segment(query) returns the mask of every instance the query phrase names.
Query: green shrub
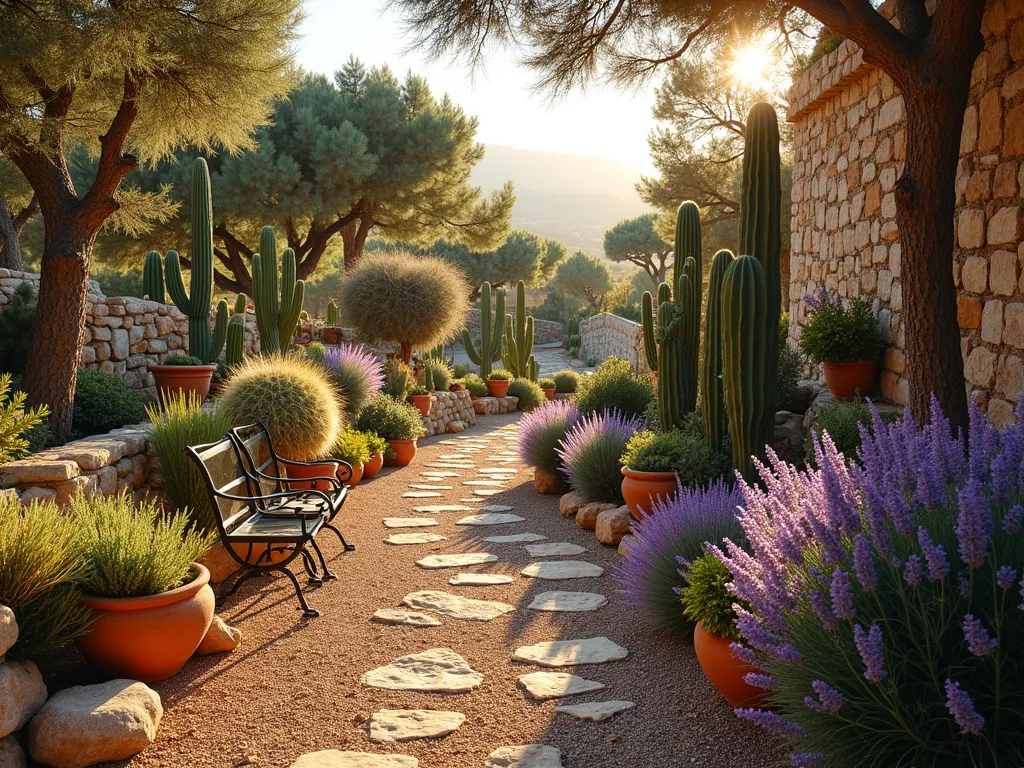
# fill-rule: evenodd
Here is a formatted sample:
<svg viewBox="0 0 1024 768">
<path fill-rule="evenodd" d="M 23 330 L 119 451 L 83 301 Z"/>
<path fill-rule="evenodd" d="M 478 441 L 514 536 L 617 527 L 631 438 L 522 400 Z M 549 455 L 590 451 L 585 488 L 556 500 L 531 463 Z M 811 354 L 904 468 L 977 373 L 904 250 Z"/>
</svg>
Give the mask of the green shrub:
<svg viewBox="0 0 1024 768">
<path fill-rule="evenodd" d="M 703 622 L 706 632 L 734 641 L 740 641 L 740 635 L 735 626 L 736 614 L 732 605 L 738 602 L 749 611 L 749 604 L 737 599 L 725 586 L 732 581 L 732 575 L 713 553 L 706 551 L 688 566 L 683 569 L 682 573 L 685 583 L 680 592 L 684 615 L 693 622 Z"/>
<path fill-rule="evenodd" d="M 475 374 L 470 374 L 463 378 L 464 385 L 471 394 L 479 397 L 488 396 L 488 389 L 484 380 Z"/>
<path fill-rule="evenodd" d="M 638 471 L 661 472 L 676 472 L 684 487 L 702 487 L 727 473 L 730 468 L 729 456 L 717 453 L 699 436 L 676 429 L 663 433 L 645 431 L 636 434 L 630 439 L 620 460 L 622 465 Z"/>
<path fill-rule="evenodd" d="M 522 411 L 529 411 L 542 405 L 547 402 L 547 397 L 538 384 L 526 378 L 515 378 L 510 384 L 507 395 L 519 398 L 518 408 Z"/>
<path fill-rule="evenodd" d="M 184 354 L 177 353 L 170 355 L 163 361 L 162 365 L 173 366 L 199 366 L 204 364 L 200 358 Z"/>
<path fill-rule="evenodd" d="M 546 377 L 544 378 L 540 378 L 538 382 L 538 386 L 542 389 L 554 389 L 556 385 L 554 379 Z"/>
<path fill-rule="evenodd" d="M 326 350 L 325 346 L 319 342 L 312 342 L 305 347 L 305 356 L 314 362 L 322 364 L 324 361 Z"/>
<path fill-rule="evenodd" d="M 871 411 L 864 402 L 859 400 L 851 402 L 834 402 L 821 408 L 811 425 L 811 431 L 808 435 L 805 442 L 806 459 L 808 464 L 816 465 L 812 434 L 828 432 L 837 449 L 850 461 L 859 462 L 858 451 L 861 445 L 860 426 L 864 426 L 869 434 L 873 434 Z M 882 414 L 882 421 L 887 424 L 897 420 L 897 415 L 893 413 Z"/>
<path fill-rule="evenodd" d="M 24 432 L 24 436 L 28 443 L 28 454 L 34 454 L 54 446 L 56 442 L 54 433 L 48 422 L 43 421 L 31 427 Z"/>
<path fill-rule="evenodd" d="M 157 466 L 164 480 L 163 491 L 174 511 L 189 515 L 199 528 L 206 531 L 217 531 L 216 512 L 211 505 L 207 489 L 200 470 L 184 452 L 185 447 L 214 442 L 224 437 L 232 426 L 222 407 L 204 410 L 201 401 L 195 393 L 178 393 L 165 395 L 163 411 L 153 404 L 146 409 L 153 426 L 150 441 L 156 455 Z"/>
<path fill-rule="evenodd" d="M 390 447 L 387 441 L 375 432 L 369 431 L 365 432 L 361 432 L 366 438 L 368 450 L 371 458 L 376 455 L 384 453 Z"/>
<path fill-rule="evenodd" d="M 362 431 L 372 431 L 386 440 L 400 440 L 416 439 L 425 433 L 419 412 L 412 406 L 407 403 L 398 401 L 385 395 L 380 395 L 364 407 L 356 421 L 356 428 Z"/>
<path fill-rule="evenodd" d="M 78 372 L 73 409 L 72 432 L 75 438 L 104 433 L 114 429 L 144 421 L 146 417 L 145 407 L 139 392 L 131 388 L 119 377 L 101 370 L 82 368 Z"/>
<path fill-rule="evenodd" d="M 434 391 L 446 391 L 453 378 L 453 370 L 442 360 L 432 359 L 428 358 L 423 361 L 424 368 L 431 370 Z"/>
<path fill-rule="evenodd" d="M 469 366 L 464 363 L 459 363 L 454 365 L 453 372 L 453 377 L 456 379 L 464 379 L 469 373 Z"/>
<path fill-rule="evenodd" d="M 575 371 L 569 369 L 565 369 L 554 374 L 552 378 L 555 384 L 556 393 L 562 393 L 571 394 L 575 392 L 578 386 L 579 376 Z"/>
<path fill-rule="evenodd" d="M 413 377 L 411 370 L 402 361 L 395 358 L 387 359 L 384 368 L 384 376 L 382 392 L 398 401 L 404 401 L 412 385 Z"/>
<path fill-rule="evenodd" d="M 804 361 L 802 355 L 787 343 L 783 343 L 779 350 L 779 364 L 777 376 L 777 384 L 779 396 L 778 402 L 781 409 L 790 403 L 795 393 L 804 368 Z"/>
<path fill-rule="evenodd" d="M 136 507 L 126 489 L 120 495 L 109 497 L 76 495 L 69 504 L 69 513 L 78 531 L 77 542 L 84 561 L 84 571 L 77 581 L 88 594 L 118 598 L 155 595 L 183 585 L 192 579 L 191 564 L 208 550 L 213 541 L 213 535 L 196 529 L 185 514 L 164 514 L 154 503 L 142 502 Z"/>
<path fill-rule="evenodd" d="M 367 434 L 352 428 L 342 430 L 328 457 L 345 461 L 354 467 L 358 467 L 368 462 L 373 455 L 370 450 L 370 445 Z"/>
<path fill-rule="evenodd" d="M 37 441 L 45 439 L 45 432 L 37 432 L 34 436 L 32 432 L 40 427 L 49 428 L 43 420 L 48 416 L 50 410 L 44 405 L 28 411 L 25 407 L 26 393 L 18 391 L 10 394 L 12 377 L 9 373 L 0 374 L 0 465 L 16 459 L 32 451 L 33 439 Z"/>
<path fill-rule="evenodd" d="M 431 391 L 427 387 L 422 384 L 417 382 L 409 389 L 407 395 L 408 397 L 415 396 L 422 396 L 431 394 Z"/>
<path fill-rule="evenodd" d="M 495 369 L 486 377 L 490 380 L 504 380 L 511 381 L 513 377 L 511 373 L 505 369 Z"/>
<path fill-rule="evenodd" d="M 806 297 L 810 318 L 801 330 L 800 348 L 815 363 L 872 360 L 877 358 L 883 344 L 871 303 L 862 297 L 856 297 L 850 300 L 848 309 L 843 306 L 839 298 L 821 291 L 818 295 Z"/>
<path fill-rule="evenodd" d="M 648 375 L 635 372 L 627 361 L 610 356 L 597 370 L 594 374 L 580 378 L 574 400 L 583 413 L 598 412 L 606 408 L 617 409 L 627 416 L 642 416 L 655 395 L 652 378 Z"/>
<path fill-rule="evenodd" d="M 7 372 L 20 376 L 24 374 L 33 338 L 38 295 L 36 290 L 30 282 L 21 282 L 0 314 L 0 372 Z"/>
</svg>

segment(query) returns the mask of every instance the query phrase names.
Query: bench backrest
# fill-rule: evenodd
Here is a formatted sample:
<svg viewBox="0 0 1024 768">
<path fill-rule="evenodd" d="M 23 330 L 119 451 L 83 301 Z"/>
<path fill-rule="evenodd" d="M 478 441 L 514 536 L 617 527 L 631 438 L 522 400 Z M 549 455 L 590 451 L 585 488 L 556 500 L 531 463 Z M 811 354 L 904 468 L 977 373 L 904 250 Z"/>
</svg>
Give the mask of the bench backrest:
<svg viewBox="0 0 1024 768">
<path fill-rule="evenodd" d="M 228 534 L 259 510 L 252 504 L 227 497 L 255 497 L 262 494 L 253 491 L 253 483 L 243 468 L 239 452 L 230 437 L 226 436 L 217 442 L 186 447 L 185 452 L 196 464 L 207 486 L 218 527 L 222 535 Z"/>
<path fill-rule="evenodd" d="M 233 428 L 231 434 L 237 445 L 241 446 L 240 459 L 247 473 L 253 479 L 260 478 L 259 486 L 252 487 L 250 495 L 254 496 L 287 490 L 280 481 L 264 479 L 261 475 L 268 475 L 275 478 L 282 477 L 283 473 L 273 448 L 269 432 L 261 420 L 256 423 Z"/>
</svg>

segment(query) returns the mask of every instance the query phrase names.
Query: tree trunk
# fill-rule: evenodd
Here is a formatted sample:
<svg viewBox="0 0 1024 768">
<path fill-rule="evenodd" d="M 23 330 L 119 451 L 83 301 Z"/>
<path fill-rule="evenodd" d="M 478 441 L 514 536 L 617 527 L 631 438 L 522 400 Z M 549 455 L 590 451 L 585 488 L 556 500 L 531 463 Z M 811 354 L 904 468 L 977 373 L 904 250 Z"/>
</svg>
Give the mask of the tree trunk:
<svg viewBox="0 0 1024 768">
<path fill-rule="evenodd" d="M 365 242 L 371 229 L 375 223 L 371 217 L 365 216 L 355 221 L 350 222 L 341 229 L 341 234 L 343 241 L 343 247 L 344 269 L 346 274 L 350 274 L 358 263 L 362 256 Z"/>
<path fill-rule="evenodd" d="M 411 362 L 412 347 L 412 343 L 404 340 L 401 344 L 401 353 L 403 362 L 407 365 Z"/>
<path fill-rule="evenodd" d="M 20 248 L 20 238 L 13 219 L 8 211 L 6 199 L 0 193 L 0 268 L 4 268 L 17 271 L 23 271 L 23 263 Z"/>
</svg>

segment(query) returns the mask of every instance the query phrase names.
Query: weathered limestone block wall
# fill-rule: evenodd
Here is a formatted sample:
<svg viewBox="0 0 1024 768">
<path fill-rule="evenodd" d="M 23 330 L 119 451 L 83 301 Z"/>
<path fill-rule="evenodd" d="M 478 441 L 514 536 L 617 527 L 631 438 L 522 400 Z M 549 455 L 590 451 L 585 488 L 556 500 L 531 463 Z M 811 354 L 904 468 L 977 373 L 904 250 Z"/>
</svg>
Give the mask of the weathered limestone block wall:
<svg viewBox="0 0 1024 768">
<path fill-rule="evenodd" d="M 789 120 L 793 123 L 793 179 L 790 299 L 790 336 L 795 342 L 806 313 L 803 297 L 823 285 L 843 297 L 872 296 L 887 348 L 880 383 L 883 396 L 897 403 L 907 403 L 909 391 L 904 353 L 906 342 L 902 311 L 902 256 L 896 222 L 895 185 L 903 167 L 906 138 L 904 103 L 889 76 L 864 61 L 858 47 L 848 41 L 804 72 L 790 90 Z M 954 276 L 959 291 L 958 314 L 968 387 L 981 395 L 994 421 L 1005 424 L 1024 383 L 1024 283 L 1021 279 L 1024 249 L 1021 239 L 1024 137 L 1024 3 L 1018 0 L 989 0 L 982 26 L 985 47 L 974 66 L 970 99 L 963 126 L 957 182 L 956 241 Z M 891 18 L 894 7 L 891 0 L 881 10 Z"/>
<path fill-rule="evenodd" d="M 476 423 L 476 414 L 470 392 L 465 390 L 455 392 L 439 391 L 432 393 L 430 413 L 422 418 L 427 437 L 448 432 L 461 432 Z"/>
<path fill-rule="evenodd" d="M 534 318 L 534 344 L 543 344 L 561 343 L 563 338 L 563 324 L 556 322 Z M 467 312 L 465 328 L 472 334 L 478 333 L 480 329 L 481 309 L 470 308 Z M 514 305 L 506 305 L 506 314 L 512 314 L 514 310 Z"/>
<path fill-rule="evenodd" d="M 603 313 L 583 320 L 580 324 L 580 334 L 581 338 L 580 357 L 583 361 L 595 357 L 600 363 L 612 356 L 627 360 L 636 370 L 649 371 L 643 347 L 642 325 L 610 313 Z"/>
</svg>

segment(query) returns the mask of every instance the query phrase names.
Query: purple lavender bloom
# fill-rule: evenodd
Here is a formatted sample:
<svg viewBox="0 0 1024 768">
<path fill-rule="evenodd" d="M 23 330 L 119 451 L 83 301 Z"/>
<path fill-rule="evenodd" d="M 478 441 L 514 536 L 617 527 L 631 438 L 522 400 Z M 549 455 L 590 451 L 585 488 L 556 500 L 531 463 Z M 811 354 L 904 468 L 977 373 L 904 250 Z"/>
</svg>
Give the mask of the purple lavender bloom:
<svg viewBox="0 0 1024 768">
<path fill-rule="evenodd" d="M 812 608 L 825 629 L 829 631 L 834 631 L 838 626 L 836 618 L 821 592 L 814 590 L 809 597 L 809 601 Z"/>
<path fill-rule="evenodd" d="M 521 417 L 517 438 L 517 450 L 523 462 L 528 465 L 548 471 L 556 471 L 560 466 L 560 460 L 556 451 L 559 441 L 563 439 L 568 431 L 580 421 L 581 415 L 579 408 L 575 404 L 565 400 L 554 400 Z"/>
<path fill-rule="evenodd" d="M 750 666 L 756 666 L 759 662 L 756 653 L 750 648 L 740 643 L 732 642 L 729 647 L 732 654 L 736 659 Z"/>
<path fill-rule="evenodd" d="M 805 656 L 792 645 L 788 643 L 784 643 L 773 648 L 771 652 L 777 658 L 785 663 L 794 664 L 799 664 L 804 660 Z"/>
<path fill-rule="evenodd" d="M 998 586 L 1004 590 L 1008 590 L 1012 588 L 1017 579 L 1017 570 L 1011 566 L 1007 565 L 1003 565 L 998 569 L 996 579 Z"/>
<path fill-rule="evenodd" d="M 790 768 L 821 768 L 824 764 L 824 753 L 820 752 L 805 752 L 801 753 L 792 753 L 790 756 Z"/>
<path fill-rule="evenodd" d="M 957 591 L 960 596 L 966 599 L 971 597 L 972 588 L 970 580 L 966 572 L 962 571 L 958 573 L 958 582 Z"/>
<path fill-rule="evenodd" d="M 774 689 L 775 685 L 775 680 L 771 675 L 757 672 L 749 672 L 744 674 L 743 679 L 748 685 L 768 690 Z"/>
<path fill-rule="evenodd" d="M 806 306 L 813 312 L 818 310 L 824 306 L 833 304 L 838 306 L 841 302 L 838 296 L 829 292 L 824 286 L 820 286 L 816 292 L 805 294 L 804 299 Z"/>
<path fill-rule="evenodd" d="M 956 529 L 959 551 L 964 562 L 973 567 L 978 567 L 984 562 L 994 526 L 992 511 L 981 480 L 976 476 L 972 476 L 965 487 L 959 493 L 959 512 Z"/>
<path fill-rule="evenodd" d="M 978 735 L 985 724 L 985 719 L 977 711 L 969 694 L 961 689 L 959 684 L 947 678 L 945 685 L 947 697 L 946 707 L 963 734 L 971 734 Z"/>
<path fill-rule="evenodd" d="M 914 587 L 919 587 L 923 580 L 923 570 L 921 560 L 917 555 L 910 555 L 907 560 L 905 566 L 904 573 L 907 583 Z"/>
<path fill-rule="evenodd" d="M 619 455 L 632 435 L 643 430 L 643 422 L 639 417 L 625 416 L 619 409 L 606 409 L 601 414 L 593 413 L 583 418 L 567 432 L 556 451 L 563 464 L 561 470 L 574 488 L 578 488 L 580 468 L 576 460 L 599 442 L 606 442 L 609 446 L 620 445 Z"/>
<path fill-rule="evenodd" d="M 857 534 L 854 547 L 854 569 L 862 588 L 867 591 L 874 591 L 878 585 L 878 578 L 871 544 L 863 534 Z"/>
<path fill-rule="evenodd" d="M 812 681 L 812 688 L 819 698 L 816 699 L 810 696 L 805 697 L 804 701 L 807 706 L 814 711 L 820 713 L 830 712 L 837 713 L 842 707 L 844 699 L 841 693 L 826 682 L 819 680 Z"/>
<path fill-rule="evenodd" d="M 921 525 L 918 529 L 918 540 L 928 568 L 929 578 L 934 581 L 942 580 L 949 572 L 949 565 L 944 546 L 935 544 L 925 528 Z"/>
<path fill-rule="evenodd" d="M 344 343 L 328 347 L 325 353 L 323 365 L 331 371 L 338 386 L 346 398 L 346 408 L 349 413 L 356 413 L 380 392 L 384 382 L 383 368 L 376 355 L 360 344 L 354 343 Z"/>
<path fill-rule="evenodd" d="M 861 625 L 857 624 L 854 628 L 854 636 L 855 644 L 866 669 L 864 677 L 872 682 L 878 682 L 886 677 L 883 639 L 881 629 L 878 624 L 871 624 L 869 631 L 865 631 Z"/>
<path fill-rule="evenodd" d="M 850 620 L 857 614 L 853 601 L 853 596 L 849 576 L 845 571 L 838 567 L 833 571 L 830 593 L 833 611 L 837 618 Z"/>
<path fill-rule="evenodd" d="M 998 647 L 998 640 L 992 637 L 980 621 L 971 614 L 966 614 L 963 620 L 962 627 L 969 651 L 976 656 L 984 656 L 989 654 Z"/>
<path fill-rule="evenodd" d="M 1016 504 L 1005 514 L 1002 523 L 1002 527 L 1005 533 L 1013 535 L 1021 529 L 1021 524 L 1024 519 L 1024 508 L 1021 504 Z"/>
<path fill-rule="evenodd" d="M 803 727 L 786 719 L 777 713 L 766 710 L 737 708 L 733 711 L 738 717 L 748 720 L 760 726 L 794 738 L 799 738 L 805 736 L 805 731 Z"/>
</svg>

